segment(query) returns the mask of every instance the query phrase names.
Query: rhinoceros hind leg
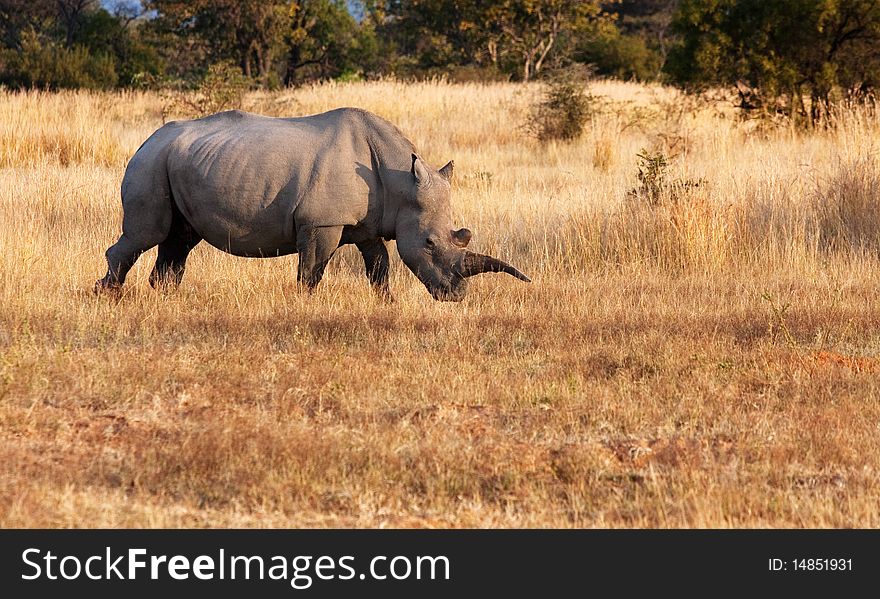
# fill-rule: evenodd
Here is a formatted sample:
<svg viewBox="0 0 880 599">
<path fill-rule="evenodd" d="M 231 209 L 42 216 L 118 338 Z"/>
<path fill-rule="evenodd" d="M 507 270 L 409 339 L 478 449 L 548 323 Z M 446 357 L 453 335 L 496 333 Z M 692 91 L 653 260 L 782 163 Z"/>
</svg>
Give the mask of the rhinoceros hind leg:
<svg viewBox="0 0 880 599">
<path fill-rule="evenodd" d="M 110 292 L 118 292 L 124 283 L 128 273 L 141 254 L 147 249 L 123 234 L 116 243 L 106 251 L 108 266 L 107 274 L 95 284 L 95 293 Z"/>
<path fill-rule="evenodd" d="M 106 251 L 108 270 L 104 278 L 98 281 L 95 286 L 95 291 L 99 293 L 103 291 L 118 291 L 124 283 L 128 273 L 142 253 L 157 245 L 168 237 L 173 217 L 171 206 L 173 202 L 167 189 L 167 178 L 163 172 L 141 177 L 141 173 L 130 174 L 133 167 L 130 165 L 123 180 L 122 204 L 123 208 L 122 234 L 118 241 Z"/>
<path fill-rule="evenodd" d="M 366 275 L 373 289 L 382 300 L 390 303 L 394 301 L 389 286 L 389 255 L 384 241 L 380 239 L 371 239 L 356 244 L 363 257 Z"/>
<path fill-rule="evenodd" d="M 313 291 L 320 281 L 322 277 L 327 264 L 334 253 L 339 246 L 343 231 L 343 226 L 334 226 L 330 227 L 300 227 L 297 232 L 297 246 L 299 257 L 299 263 L 297 279 L 300 284 L 305 286 L 309 291 Z"/>
<path fill-rule="evenodd" d="M 166 285 L 179 286 L 184 273 L 187 258 L 191 250 L 201 241 L 201 237 L 186 220 L 176 207 L 174 207 L 171 228 L 167 238 L 159 244 L 157 259 L 149 278 L 150 285 L 155 288 Z"/>
</svg>

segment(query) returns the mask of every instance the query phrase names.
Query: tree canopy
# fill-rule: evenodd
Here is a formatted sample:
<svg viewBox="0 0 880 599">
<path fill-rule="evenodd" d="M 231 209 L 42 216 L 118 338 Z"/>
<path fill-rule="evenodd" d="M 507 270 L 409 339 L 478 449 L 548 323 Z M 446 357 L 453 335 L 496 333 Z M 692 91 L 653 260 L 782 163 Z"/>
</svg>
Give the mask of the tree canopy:
<svg viewBox="0 0 880 599">
<path fill-rule="evenodd" d="M 824 106 L 841 96 L 867 93 L 875 89 L 880 79 L 880 0 L 774 0 L 681 0 L 672 25 L 680 41 L 669 57 L 667 71 L 675 82 L 687 86 L 738 85 L 744 95 L 756 89 L 763 98 L 780 99 L 780 108 L 792 114 L 818 118 Z M 809 107 L 804 103 L 805 97 L 810 99 Z"/>
</svg>

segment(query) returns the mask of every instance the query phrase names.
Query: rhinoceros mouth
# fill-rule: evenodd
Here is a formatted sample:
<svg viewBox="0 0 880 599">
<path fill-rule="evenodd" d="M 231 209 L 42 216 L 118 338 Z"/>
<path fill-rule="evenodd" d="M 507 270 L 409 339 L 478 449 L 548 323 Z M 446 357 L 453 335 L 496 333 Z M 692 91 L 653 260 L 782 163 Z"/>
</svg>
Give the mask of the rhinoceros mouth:
<svg viewBox="0 0 880 599">
<path fill-rule="evenodd" d="M 463 301 L 465 294 L 460 292 L 458 293 L 447 290 L 431 290 L 431 294 L 434 299 L 438 301 L 449 302 L 459 302 Z"/>
<path fill-rule="evenodd" d="M 455 276 L 451 282 L 444 285 L 430 284 L 426 284 L 427 289 L 434 299 L 438 301 L 453 302 L 461 302 L 465 297 L 467 290 L 467 282 L 462 278 Z"/>
</svg>

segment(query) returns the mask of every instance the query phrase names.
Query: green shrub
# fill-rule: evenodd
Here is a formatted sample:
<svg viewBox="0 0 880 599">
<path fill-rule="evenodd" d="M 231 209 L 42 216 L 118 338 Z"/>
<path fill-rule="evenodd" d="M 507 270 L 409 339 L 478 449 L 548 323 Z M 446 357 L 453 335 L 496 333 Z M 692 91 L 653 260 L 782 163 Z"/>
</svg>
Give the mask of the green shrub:
<svg viewBox="0 0 880 599">
<path fill-rule="evenodd" d="M 112 56 L 115 62 L 119 86 L 129 86 L 136 84 L 146 76 L 158 77 L 163 70 L 163 64 L 156 47 L 145 41 L 142 36 L 141 28 L 128 27 L 118 18 L 103 10 L 96 10 L 81 16 L 82 20 L 73 43 L 88 49 L 90 54 Z"/>
<path fill-rule="evenodd" d="M 166 85 L 163 114 L 166 118 L 171 115 L 182 117 L 201 117 L 225 110 L 241 108 L 244 96 L 251 84 L 239 67 L 230 62 L 219 62 L 210 66 L 203 77 L 188 85 L 178 82 L 177 86 Z"/>
<path fill-rule="evenodd" d="M 658 204 L 662 194 L 667 185 L 666 177 L 668 166 L 668 158 L 664 153 L 657 151 L 652 152 L 646 149 L 644 149 L 636 156 L 639 160 L 638 173 L 638 178 L 640 185 L 636 193 L 646 198 L 652 204 Z"/>
<path fill-rule="evenodd" d="M 607 33 L 585 42 L 576 55 L 577 60 L 593 65 L 598 75 L 630 80 L 646 81 L 656 79 L 661 69 L 663 60 L 659 53 L 648 47 L 643 39 L 637 36 L 621 34 L 616 28 Z"/>
<path fill-rule="evenodd" d="M 561 140 L 573 140 L 581 136 L 591 115 L 594 98 L 586 92 L 584 82 L 585 78 L 581 77 L 582 71 L 576 69 L 559 73 L 549 79 L 542 97 L 532 108 L 526 128 L 530 133 L 542 141 Z"/>
<path fill-rule="evenodd" d="M 646 201 L 648 205 L 656 207 L 666 204 L 675 204 L 685 200 L 692 199 L 694 193 L 705 187 L 706 179 L 685 179 L 681 178 L 669 179 L 668 174 L 670 159 L 661 149 L 650 150 L 643 148 L 637 156 L 638 160 L 638 176 L 639 187 L 629 191 L 629 197 Z"/>
<path fill-rule="evenodd" d="M 33 32 L 24 32 L 22 36 L 22 50 L 6 49 L 0 51 L 0 82 L 11 87 L 32 87 L 53 89 L 68 88 L 103 89 L 112 88 L 117 85 L 118 78 L 113 57 L 103 53 L 92 54 L 83 46 L 64 47 L 54 42 L 43 40 Z"/>
</svg>

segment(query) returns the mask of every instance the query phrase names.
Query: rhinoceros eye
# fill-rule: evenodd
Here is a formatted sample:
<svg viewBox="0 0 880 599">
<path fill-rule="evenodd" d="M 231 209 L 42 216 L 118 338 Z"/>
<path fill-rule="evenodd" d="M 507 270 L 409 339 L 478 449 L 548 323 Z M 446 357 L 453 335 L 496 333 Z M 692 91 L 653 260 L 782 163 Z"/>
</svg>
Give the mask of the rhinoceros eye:
<svg viewBox="0 0 880 599">
<path fill-rule="evenodd" d="M 432 249 L 434 248 L 436 244 L 435 241 L 431 238 L 427 238 L 425 242 L 427 248 Z"/>
</svg>

